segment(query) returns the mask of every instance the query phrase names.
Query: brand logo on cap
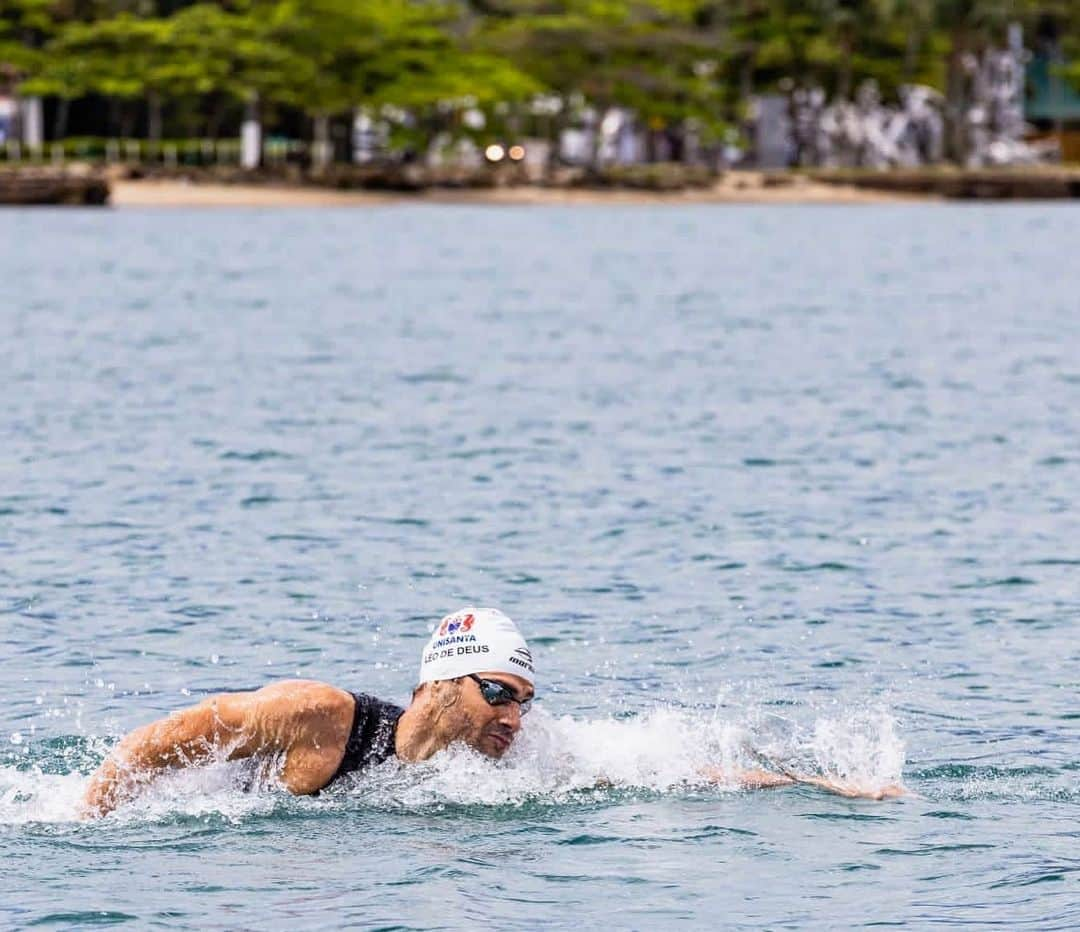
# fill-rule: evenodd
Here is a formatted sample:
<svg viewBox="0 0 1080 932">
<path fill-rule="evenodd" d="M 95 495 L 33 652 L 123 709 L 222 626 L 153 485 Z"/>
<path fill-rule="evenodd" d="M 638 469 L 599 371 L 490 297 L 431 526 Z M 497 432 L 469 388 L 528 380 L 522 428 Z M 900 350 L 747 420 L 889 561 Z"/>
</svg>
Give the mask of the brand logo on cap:
<svg viewBox="0 0 1080 932">
<path fill-rule="evenodd" d="M 469 613 L 463 617 L 455 616 L 450 616 L 442 621 L 437 633 L 437 637 L 442 637 L 448 634 L 469 632 L 474 622 L 474 618 L 473 614 Z"/>
<path fill-rule="evenodd" d="M 513 655 L 509 657 L 509 661 L 517 666 L 525 668 L 530 672 L 535 672 L 533 667 L 531 653 L 527 648 L 515 648 Z"/>
</svg>

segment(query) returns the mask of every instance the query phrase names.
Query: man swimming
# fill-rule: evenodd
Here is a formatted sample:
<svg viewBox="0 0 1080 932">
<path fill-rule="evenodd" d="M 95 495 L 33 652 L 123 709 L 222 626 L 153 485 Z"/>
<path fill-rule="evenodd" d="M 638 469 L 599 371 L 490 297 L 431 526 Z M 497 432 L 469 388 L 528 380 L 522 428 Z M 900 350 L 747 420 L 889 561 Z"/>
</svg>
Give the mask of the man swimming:
<svg viewBox="0 0 1080 932">
<path fill-rule="evenodd" d="M 219 759 L 274 758 L 281 761 L 278 779 L 292 794 L 314 794 L 346 774 L 369 768 L 394 757 L 404 762 L 423 761 L 453 744 L 462 743 L 491 758 L 500 759 L 511 746 L 534 697 L 534 667 L 531 652 L 514 623 L 497 609 L 466 607 L 442 619 L 422 653 L 419 681 L 408 709 L 315 681 L 295 680 L 273 684 L 254 691 L 219 694 L 132 732 L 119 743 L 89 782 L 84 798 L 87 815 L 102 816 L 133 797 L 158 774 Z M 870 793 L 829 779 L 757 770 L 729 773 L 712 767 L 701 775 L 709 781 L 762 788 L 807 783 L 844 795 L 882 798 L 903 792 L 897 786 Z"/>
</svg>

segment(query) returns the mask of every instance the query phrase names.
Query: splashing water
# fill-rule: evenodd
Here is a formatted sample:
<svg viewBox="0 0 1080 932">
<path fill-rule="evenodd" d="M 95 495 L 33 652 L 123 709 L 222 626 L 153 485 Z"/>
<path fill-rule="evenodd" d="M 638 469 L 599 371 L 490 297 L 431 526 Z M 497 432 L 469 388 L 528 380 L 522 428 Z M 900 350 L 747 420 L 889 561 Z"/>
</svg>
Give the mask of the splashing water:
<svg viewBox="0 0 1080 932">
<path fill-rule="evenodd" d="M 163 774 L 134 799 L 110 815 L 110 822 L 129 823 L 171 821 L 178 815 L 195 818 L 211 816 L 236 824 L 246 817 L 270 812 L 278 802 L 271 793 L 280 787 L 274 778 L 250 779 L 251 768 L 242 762 L 216 761 L 196 769 Z M 37 766 L 26 770 L 0 766 L 0 825 L 77 822 L 84 819 L 82 801 L 87 776 L 81 773 L 61 774 L 45 773 Z"/>
<path fill-rule="evenodd" d="M 709 767 L 731 774 L 760 765 L 760 754 L 786 766 L 812 759 L 815 770 L 873 787 L 899 782 L 905 753 L 891 716 L 881 710 L 821 718 L 783 738 L 763 736 L 753 715 L 742 721 L 725 720 L 718 715 L 659 707 L 639 717 L 582 719 L 536 711 L 505 758 L 495 762 L 463 746 L 453 746 L 421 764 L 406 766 L 390 762 L 365 774 L 347 778 L 322 794 L 337 803 L 400 810 L 459 805 L 502 806 L 535 803 L 555 805 L 573 800 L 585 793 L 600 797 L 628 789 L 670 794 L 712 783 L 703 773 Z M 129 821 L 216 816 L 230 823 L 271 812 L 288 798 L 274 777 L 276 762 L 232 762 L 218 760 L 197 769 L 163 775 L 110 818 Z M 19 767 L 0 767 L 0 825 L 78 821 L 86 772 L 104 755 L 104 741 L 95 741 L 96 754 L 84 753 L 77 772 L 55 773 L 56 760 L 34 760 Z M 738 788 L 734 781 L 720 784 L 721 792 Z"/>
<path fill-rule="evenodd" d="M 86 779 L 80 774 L 49 774 L 36 767 L 20 770 L 13 767 L 0 767 L 0 825 L 19 825 L 37 822 L 62 822 L 73 821 L 78 818 L 78 809 Z"/>
</svg>

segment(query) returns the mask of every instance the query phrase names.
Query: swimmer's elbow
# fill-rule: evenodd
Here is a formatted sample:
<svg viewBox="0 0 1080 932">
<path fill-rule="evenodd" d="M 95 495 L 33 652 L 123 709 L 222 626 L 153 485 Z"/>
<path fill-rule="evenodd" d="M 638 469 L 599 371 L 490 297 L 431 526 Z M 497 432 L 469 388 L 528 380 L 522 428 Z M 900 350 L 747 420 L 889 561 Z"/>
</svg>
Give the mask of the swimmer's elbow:
<svg viewBox="0 0 1080 932">
<path fill-rule="evenodd" d="M 101 794 L 95 791 L 88 790 L 81 801 L 77 813 L 78 821 L 93 821 L 104 817 L 111 813 L 118 805 L 118 801 L 106 801 Z"/>
<path fill-rule="evenodd" d="M 293 794 L 298 796 L 311 795 L 323 789 L 332 779 L 340 763 L 344 743 L 341 747 L 329 746 L 320 747 L 316 746 L 297 747 L 288 753 L 279 777 L 281 784 Z"/>
<path fill-rule="evenodd" d="M 282 775 L 281 781 L 290 794 L 297 796 L 311 796 L 322 790 L 327 784 L 328 780 L 321 776 L 306 775 L 290 777 Z"/>
</svg>

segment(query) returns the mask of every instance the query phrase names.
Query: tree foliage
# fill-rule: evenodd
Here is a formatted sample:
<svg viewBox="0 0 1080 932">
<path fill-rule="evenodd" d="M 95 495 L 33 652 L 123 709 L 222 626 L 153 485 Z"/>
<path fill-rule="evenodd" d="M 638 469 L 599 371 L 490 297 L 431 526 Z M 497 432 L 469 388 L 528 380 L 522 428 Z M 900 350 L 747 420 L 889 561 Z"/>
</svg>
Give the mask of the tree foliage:
<svg viewBox="0 0 1080 932">
<path fill-rule="evenodd" d="M 258 102 L 322 117 L 344 114 L 356 107 L 391 105 L 419 112 L 458 103 L 491 111 L 521 104 L 539 95 L 633 108 L 653 125 L 691 119 L 708 128 L 737 118 L 747 97 L 789 79 L 820 84 L 831 94 L 849 95 L 860 80 L 873 77 L 887 94 L 913 80 L 946 89 L 959 55 L 1003 39 L 1006 23 L 1020 21 L 1031 36 L 1052 35 L 1067 72 L 1080 84 L 1080 0 L 216 0 L 0 0 L 0 78 L 21 82 L 22 92 L 75 100 L 90 94 L 121 101 L 148 101 L 153 106 L 206 106 L 206 101 Z"/>
</svg>

